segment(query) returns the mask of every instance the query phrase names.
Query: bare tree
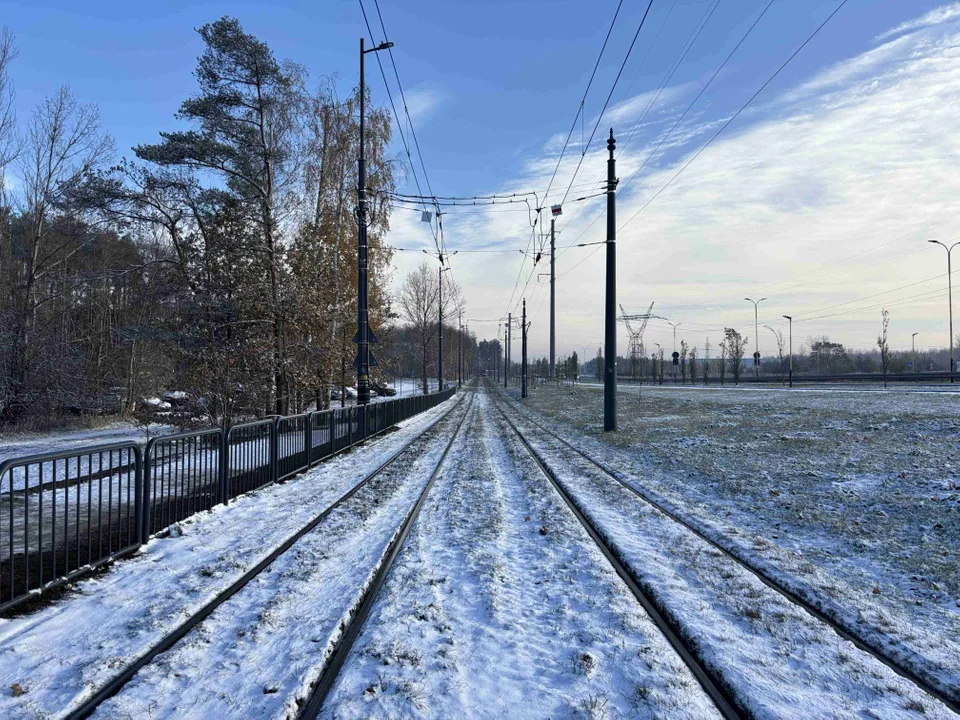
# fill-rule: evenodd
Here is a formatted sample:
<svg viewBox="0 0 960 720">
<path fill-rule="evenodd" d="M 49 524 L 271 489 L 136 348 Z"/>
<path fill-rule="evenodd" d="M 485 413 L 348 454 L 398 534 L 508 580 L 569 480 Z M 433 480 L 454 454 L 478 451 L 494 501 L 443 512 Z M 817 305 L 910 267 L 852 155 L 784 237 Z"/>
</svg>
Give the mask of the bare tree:
<svg viewBox="0 0 960 720">
<path fill-rule="evenodd" d="M 782 331 L 773 329 L 772 327 L 765 325 L 764 327 L 768 329 L 774 335 L 777 346 L 780 371 L 782 384 L 785 384 L 785 360 L 784 355 L 785 339 Z"/>
<path fill-rule="evenodd" d="M 720 342 L 720 355 L 718 367 L 718 373 L 721 385 L 723 385 L 725 381 L 726 367 L 726 361 L 729 353 L 729 349 L 726 340 Z"/>
<path fill-rule="evenodd" d="M 685 384 L 687 372 L 687 357 L 689 349 L 685 340 L 681 340 L 681 348 L 679 360 L 681 375 L 681 384 Z"/>
<path fill-rule="evenodd" d="M 399 292 L 399 303 L 403 317 L 413 329 L 420 359 L 422 390 L 425 395 L 428 391 L 428 377 L 431 358 L 435 357 L 433 350 L 439 324 L 440 297 L 439 278 L 424 260 L 408 274 Z M 446 278 L 444 282 L 443 297 L 443 317 L 451 317 L 451 309 L 462 306 L 462 291 L 455 281 Z"/>
<path fill-rule="evenodd" d="M 20 147 L 16 130 L 16 115 L 14 105 L 15 94 L 13 85 L 9 73 L 9 66 L 17 58 L 18 54 L 11 31 L 4 26 L 0 31 L 0 209 L 4 206 L 6 168 L 19 154 Z"/>
<path fill-rule="evenodd" d="M 696 347 L 692 347 L 689 351 L 688 361 L 691 381 L 691 385 L 695 385 L 696 381 L 696 369 L 697 351 Z"/>
<path fill-rule="evenodd" d="M 421 360 L 420 364 L 422 391 L 425 395 L 428 391 L 428 366 L 431 346 L 435 332 L 439 301 L 439 287 L 435 281 L 433 273 L 424 260 L 408 274 L 400 289 L 399 302 L 404 318 L 413 327 Z"/>
<path fill-rule="evenodd" d="M 889 360 L 888 328 L 889 322 L 889 311 L 882 309 L 882 322 L 881 331 L 877 339 L 877 343 L 880 353 L 884 387 L 887 387 L 887 381 L 886 377 L 888 372 Z"/>
<path fill-rule="evenodd" d="M 10 423 L 24 411 L 30 371 L 41 351 L 35 345 L 33 335 L 40 306 L 54 296 L 49 291 L 48 276 L 62 268 L 96 236 L 88 235 L 81 239 L 71 234 L 55 235 L 50 232 L 54 212 L 66 203 L 71 191 L 84 177 L 106 161 L 112 155 L 112 140 L 102 132 L 97 106 L 79 104 L 66 86 L 43 101 L 33 114 L 20 160 L 23 193 L 24 215 L 29 221 L 29 228 L 16 251 L 21 263 L 20 280 L 12 291 L 13 298 L 6 320 L 9 343 L 6 361 L 7 380 L 1 419 Z"/>
</svg>

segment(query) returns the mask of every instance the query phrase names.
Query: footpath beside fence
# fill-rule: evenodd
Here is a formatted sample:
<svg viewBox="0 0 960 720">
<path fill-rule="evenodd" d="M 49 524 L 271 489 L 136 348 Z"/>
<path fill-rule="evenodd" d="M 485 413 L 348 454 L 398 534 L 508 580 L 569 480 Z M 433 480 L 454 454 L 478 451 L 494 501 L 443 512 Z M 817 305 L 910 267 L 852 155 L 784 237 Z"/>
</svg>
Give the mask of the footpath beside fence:
<svg viewBox="0 0 960 720">
<path fill-rule="evenodd" d="M 143 447 L 135 442 L 105 444 L 0 461 L 0 614 L 41 592 L 48 591 L 117 558 L 134 552 L 151 536 L 192 515 L 298 473 L 409 418 L 430 409 L 454 396 L 456 387 L 428 395 L 403 397 L 361 406 L 321 411 L 234 424 L 225 430 L 218 428 L 154 437 Z"/>
</svg>

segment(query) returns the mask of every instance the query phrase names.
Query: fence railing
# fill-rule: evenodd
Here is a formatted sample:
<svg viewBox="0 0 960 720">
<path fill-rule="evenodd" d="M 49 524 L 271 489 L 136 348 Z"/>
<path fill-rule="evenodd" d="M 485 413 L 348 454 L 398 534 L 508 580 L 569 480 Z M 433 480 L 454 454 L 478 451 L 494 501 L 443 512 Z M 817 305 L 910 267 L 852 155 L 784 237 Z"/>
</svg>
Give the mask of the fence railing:
<svg viewBox="0 0 960 720">
<path fill-rule="evenodd" d="M 455 387 L 425 396 L 397 398 L 364 406 L 320 411 L 234 424 L 225 431 L 218 428 L 155 437 L 142 448 L 134 442 L 94 446 L 0 461 L 0 613 L 10 609 L 34 595 L 48 591 L 122 555 L 132 553 L 151 536 L 199 512 L 230 501 L 240 495 L 286 479 L 338 453 L 454 396 Z"/>
</svg>

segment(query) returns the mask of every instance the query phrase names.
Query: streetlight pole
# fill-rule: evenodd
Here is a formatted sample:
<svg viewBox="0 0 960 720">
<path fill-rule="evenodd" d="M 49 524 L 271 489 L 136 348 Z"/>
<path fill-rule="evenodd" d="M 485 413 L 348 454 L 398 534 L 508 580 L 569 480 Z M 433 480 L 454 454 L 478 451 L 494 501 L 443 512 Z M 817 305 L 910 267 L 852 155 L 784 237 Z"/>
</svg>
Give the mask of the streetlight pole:
<svg viewBox="0 0 960 720">
<path fill-rule="evenodd" d="M 915 347 L 915 337 L 920 333 L 914 332 L 911 337 L 912 346 L 912 350 L 914 369 L 915 374 L 918 372 L 917 367 L 917 359 Z"/>
<path fill-rule="evenodd" d="M 758 305 L 768 298 L 765 297 L 755 301 L 750 298 L 746 298 L 744 299 L 754 304 L 755 310 L 755 350 L 754 357 L 756 378 L 759 379 L 760 356 L 759 349 L 758 317 Z"/>
<path fill-rule="evenodd" d="M 792 388 L 793 363 L 792 346 L 792 316 L 783 315 L 784 318 L 788 319 L 789 323 L 789 387 Z"/>
<path fill-rule="evenodd" d="M 365 165 L 364 140 L 365 81 L 364 70 L 364 57 L 366 53 L 387 49 L 393 46 L 393 43 L 385 42 L 366 51 L 363 38 L 360 38 L 360 97 L 358 179 L 357 193 L 358 201 L 358 330 L 354 341 L 358 346 L 358 353 L 355 363 L 357 371 L 357 403 L 361 405 L 368 404 L 370 400 L 369 371 L 372 357 L 368 345 L 379 342 L 368 326 L 368 261 L 367 228 L 366 171 Z"/>
<path fill-rule="evenodd" d="M 951 255 L 952 249 L 957 246 L 960 242 L 956 242 L 949 247 L 942 242 L 935 240 L 929 240 L 928 242 L 940 245 L 947 251 L 948 267 L 948 299 L 949 309 L 950 359 L 950 378 L 953 384 L 955 369 L 952 312 L 952 284 Z"/>
<path fill-rule="evenodd" d="M 462 388 L 463 380 L 462 347 L 463 324 L 462 323 L 462 312 L 460 310 L 458 324 L 459 324 L 458 343 L 458 387 Z"/>
</svg>

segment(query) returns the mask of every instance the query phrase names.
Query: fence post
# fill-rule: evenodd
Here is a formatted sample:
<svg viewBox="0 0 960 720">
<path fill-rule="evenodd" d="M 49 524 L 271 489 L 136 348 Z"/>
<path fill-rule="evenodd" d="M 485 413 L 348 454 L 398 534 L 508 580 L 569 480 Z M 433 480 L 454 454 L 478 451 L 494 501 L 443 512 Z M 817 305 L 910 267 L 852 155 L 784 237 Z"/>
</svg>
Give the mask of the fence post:
<svg viewBox="0 0 960 720">
<path fill-rule="evenodd" d="M 147 539 L 149 532 L 150 487 L 151 479 L 150 467 L 151 467 L 150 457 L 156 438 L 151 438 L 147 443 L 144 451 L 144 455 L 140 458 L 136 472 L 135 508 L 137 545 L 142 545 Z"/>
<path fill-rule="evenodd" d="M 227 505 L 229 500 L 229 470 L 230 448 L 230 440 L 233 428 L 232 424 L 221 435 L 222 444 L 220 456 L 220 471 L 221 477 L 220 500 L 221 504 Z"/>
<path fill-rule="evenodd" d="M 304 454 L 305 452 L 304 462 L 301 468 L 308 469 L 310 466 L 312 451 L 312 412 L 305 412 L 304 423 Z"/>
<path fill-rule="evenodd" d="M 279 443 L 279 426 L 282 416 L 277 416 L 271 424 L 270 443 L 270 483 L 276 483 L 279 476 L 278 461 L 279 451 L 278 447 Z"/>
</svg>

